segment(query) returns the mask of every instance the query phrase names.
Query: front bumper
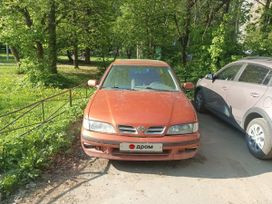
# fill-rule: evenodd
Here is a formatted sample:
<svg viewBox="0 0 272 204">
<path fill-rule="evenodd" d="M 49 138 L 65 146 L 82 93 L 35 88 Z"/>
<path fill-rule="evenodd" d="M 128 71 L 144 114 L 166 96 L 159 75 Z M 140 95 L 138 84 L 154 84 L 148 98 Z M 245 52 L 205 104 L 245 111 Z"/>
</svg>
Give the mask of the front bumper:
<svg viewBox="0 0 272 204">
<path fill-rule="evenodd" d="M 173 136 L 151 137 L 142 137 L 128 136 L 112 135 L 100 133 L 93 132 L 82 129 L 81 134 L 81 144 L 83 149 L 86 154 L 92 157 L 96 157 L 108 159 L 113 160 L 126 160 L 143 161 L 166 160 L 179 160 L 191 158 L 195 156 L 199 147 L 200 136 L 198 132 L 193 134 L 189 134 L 180 136 Z M 121 152 L 119 149 L 120 143 L 124 142 L 129 143 L 163 143 L 163 151 L 159 153 L 145 153 L 125 152 Z"/>
</svg>

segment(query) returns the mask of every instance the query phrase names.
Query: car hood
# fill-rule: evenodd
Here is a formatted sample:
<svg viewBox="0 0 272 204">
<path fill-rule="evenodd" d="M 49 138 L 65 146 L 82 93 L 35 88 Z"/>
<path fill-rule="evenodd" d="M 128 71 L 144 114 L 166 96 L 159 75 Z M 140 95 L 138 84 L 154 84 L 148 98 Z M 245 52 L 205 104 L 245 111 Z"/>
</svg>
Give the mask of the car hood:
<svg viewBox="0 0 272 204">
<path fill-rule="evenodd" d="M 183 92 L 168 92 L 146 91 L 111 90 L 105 90 L 97 90 L 90 100 L 85 110 L 85 117 L 96 120 L 111 123 L 115 125 L 134 125 L 132 126 L 143 125 L 147 126 L 166 125 L 193 122 L 197 120 L 196 114 L 192 105 Z"/>
</svg>

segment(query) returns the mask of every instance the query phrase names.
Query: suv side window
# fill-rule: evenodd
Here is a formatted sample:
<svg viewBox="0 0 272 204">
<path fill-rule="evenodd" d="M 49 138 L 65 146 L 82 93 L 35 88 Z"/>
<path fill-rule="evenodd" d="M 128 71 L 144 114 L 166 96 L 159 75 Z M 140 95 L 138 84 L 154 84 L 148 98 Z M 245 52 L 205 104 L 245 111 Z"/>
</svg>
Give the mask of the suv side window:
<svg viewBox="0 0 272 204">
<path fill-rule="evenodd" d="M 239 79 L 239 81 L 244 82 L 258 84 L 263 84 L 266 77 L 267 77 L 269 70 L 269 69 L 263 66 L 258 65 L 254 64 L 248 64 L 247 66 L 241 75 Z"/>
<path fill-rule="evenodd" d="M 216 79 L 223 80 L 234 80 L 235 77 L 239 71 L 242 66 L 242 64 L 235 64 L 233 65 L 232 65 L 226 68 L 222 71 L 217 74 L 216 75 Z"/>
</svg>

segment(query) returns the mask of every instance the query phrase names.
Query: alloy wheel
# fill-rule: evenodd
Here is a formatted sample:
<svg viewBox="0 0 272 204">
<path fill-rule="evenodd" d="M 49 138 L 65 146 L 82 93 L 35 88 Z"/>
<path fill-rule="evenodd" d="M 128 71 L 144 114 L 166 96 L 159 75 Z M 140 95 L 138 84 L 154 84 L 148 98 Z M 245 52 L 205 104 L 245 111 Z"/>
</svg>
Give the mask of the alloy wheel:
<svg viewBox="0 0 272 204">
<path fill-rule="evenodd" d="M 254 125 L 250 126 L 247 132 L 249 139 L 249 144 L 253 151 L 257 152 L 263 149 L 265 142 L 265 136 L 263 128 L 258 124 L 252 124 Z"/>
</svg>

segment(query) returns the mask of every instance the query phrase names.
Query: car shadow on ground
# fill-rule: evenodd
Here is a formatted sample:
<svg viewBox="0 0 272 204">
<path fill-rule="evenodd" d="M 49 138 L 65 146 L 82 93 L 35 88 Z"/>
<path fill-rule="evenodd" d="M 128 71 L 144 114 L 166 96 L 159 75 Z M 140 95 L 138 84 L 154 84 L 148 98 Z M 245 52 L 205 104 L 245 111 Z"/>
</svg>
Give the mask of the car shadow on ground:
<svg viewBox="0 0 272 204">
<path fill-rule="evenodd" d="M 68 188 L 62 187 L 61 186 L 66 183 L 68 179 L 67 178 L 62 180 L 63 181 L 58 182 L 58 184 L 48 191 L 35 202 L 36 204 L 43 203 L 46 197 L 48 199 L 47 204 L 51 204 L 56 203 L 59 199 L 63 197 L 70 192 L 85 184 L 101 177 L 107 174 L 110 166 L 110 163 L 107 163 L 103 170 L 99 171 L 86 171 L 78 172 L 80 173 L 74 175 L 74 183 L 71 185 L 70 183 Z M 57 192 L 59 187 L 60 189 L 61 187 L 62 191 L 56 194 L 51 194 L 56 190 Z M 95 160 L 92 161 L 95 162 Z"/>
<path fill-rule="evenodd" d="M 244 134 L 217 118 L 208 113 L 208 114 L 199 114 L 200 123 L 201 143 L 200 150 L 195 158 L 181 161 L 171 161 L 141 162 L 111 161 L 111 164 L 118 170 L 132 173 L 149 174 L 154 174 L 172 176 L 207 178 L 215 178 L 219 179 L 238 178 L 249 177 L 269 172 L 271 172 L 272 165 L 271 160 L 263 161 L 257 159 L 250 154 L 245 143 Z"/>
<path fill-rule="evenodd" d="M 39 182 L 35 183 L 32 187 L 25 189 L 21 189 L 13 196 L 7 200 L 3 201 L 3 204 L 18 203 L 44 204 L 49 204 L 58 203 L 58 201 L 64 197 L 70 197 L 69 193 L 83 186 L 88 186 L 95 180 L 107 175 L 111 165 L 108 160 L 103 160 L 92 158 L 83 157 L 85 158 L 80 161 L 82 164 L 81 166 L 75 169 L 69 169 L 51 172 L 49 175 L 44 175 L 45 178 L 42 178 Z"/>
</svg>

